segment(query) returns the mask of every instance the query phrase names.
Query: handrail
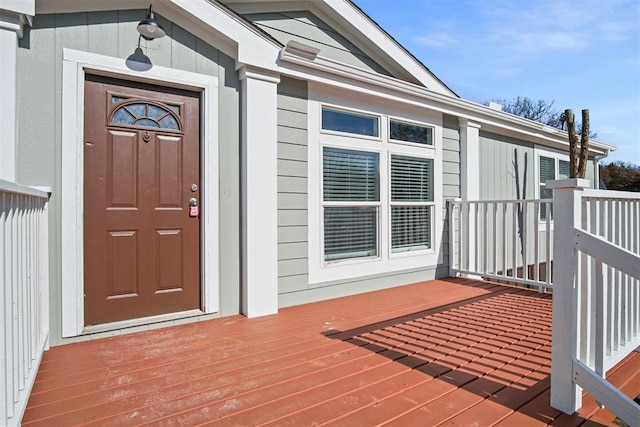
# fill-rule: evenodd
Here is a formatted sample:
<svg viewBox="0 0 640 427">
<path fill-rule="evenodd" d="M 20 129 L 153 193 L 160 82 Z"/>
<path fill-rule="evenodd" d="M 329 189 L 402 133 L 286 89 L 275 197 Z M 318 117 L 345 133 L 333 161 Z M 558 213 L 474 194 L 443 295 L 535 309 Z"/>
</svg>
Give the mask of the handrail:
<svg viewBox="0 0 640 427">
<path fill-rule="evenodd" d="M 534 199 L 463 201 L 457 199 L 448 201 L 449 240 L 449 276 L 463 274 L 501 281 L 509 283 L 537 287 L 541 292 L 553 287 L 552 271 L 553 267 L 553 248 L 551 240 L 552 220 L 552 201 L 548 199 Z"/>
<path fill-rule="evenodd" d="M 571 415 L 582 406 L 582 387 L 629 425 L 640 424 L 640 406 L 606 380 L 607 370 L 627 356 L 640 344 L 640 231 L 640 194 L 588 189 L 589 181 L 579 179 L 546 182 L 547 187 L 554 190 L 554 221 L 555 269 L 553 303 L 553 334 L 551 388 L 551 406 Z"/>
<path fill-rule="evenodd" d="M 610 243 L 605 239 L 581 229 L 577 228 L 574 231 L 574 236 L 576 249 L 596 259 L 605 261 L 611 267 L 619 271 L 632 276 L 637 279 L 640 279 L 640 256 L 637 255 L 617 245 Z"/>
<path fill-rule="evenodd" d="M 48 232 L 48 192 L 0 179 L 0 353 L 2 362 L 0 372 L 0 425 L 19 426 L 43 354 L 48 346 L 49 329 Z"/>
<path fill-rule="evenodd" d="M 31 196 L 43 199 L 48 199 L 50 192 L 45 190 L 27 186 L 0 179 L 0 192 L 2 192 L 25 196 Z"/>
</svg>

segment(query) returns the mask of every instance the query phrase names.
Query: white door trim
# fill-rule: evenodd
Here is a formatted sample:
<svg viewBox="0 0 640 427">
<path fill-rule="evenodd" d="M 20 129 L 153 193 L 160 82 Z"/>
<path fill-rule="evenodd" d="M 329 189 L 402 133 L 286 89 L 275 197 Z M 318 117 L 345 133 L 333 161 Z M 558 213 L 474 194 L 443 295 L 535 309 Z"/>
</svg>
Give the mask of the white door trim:
<svg viewBox="0 0 640 427">
<path fill-rule="evenodd" d="M 83 176 L 84 82 L 86 73 L 96 74 L 119 78 L 124 80 L 144 82 L 202 92 L 201 103 L 201 177 L 203 209 L 201 217 L 202 249 L 202 280 L 203 308 L 205 313 L 214 313 L 219 311 L 219 273 L 218 214 L 219 210 L 218 183 L 218 76 L 210 76 L 158 66 L 154 66 L 143 72 L 129 69 L 126 60 L 64 48 L 63 52 L 61 174 L 61 220 L 62 316 L 62 336 L 66 338 L 81 335 L 84 331 L 84 311 L 83 224 Z"/>
</svg>

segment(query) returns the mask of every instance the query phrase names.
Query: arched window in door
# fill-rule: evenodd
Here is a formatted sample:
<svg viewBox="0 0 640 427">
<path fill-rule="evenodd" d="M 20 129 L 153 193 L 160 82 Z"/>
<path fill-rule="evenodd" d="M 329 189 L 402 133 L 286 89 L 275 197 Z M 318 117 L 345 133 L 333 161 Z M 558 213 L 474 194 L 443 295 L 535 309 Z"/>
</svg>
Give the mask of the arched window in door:
<svg viewBox="0 0 640 427">
<path fill-rule="evenodd" d="M 181 125 L 180 114 L 181 106 L 164 104 L 159 102 L 136 99 L 126 99 L 122 97 L 112 96 L 112 102 L 115 106 L 110 117 L 110 124 L 119 125 L 148 127 L 174 131 L 181 131 Z"/>
</svg>

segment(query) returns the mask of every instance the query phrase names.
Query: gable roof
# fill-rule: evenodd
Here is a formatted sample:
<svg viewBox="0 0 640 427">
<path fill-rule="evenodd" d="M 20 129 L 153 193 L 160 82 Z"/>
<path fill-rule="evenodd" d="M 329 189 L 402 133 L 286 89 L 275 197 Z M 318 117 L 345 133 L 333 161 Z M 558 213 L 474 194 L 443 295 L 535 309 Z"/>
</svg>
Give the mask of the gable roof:
<svg viewBox="0 0 640 427">
<path fill-rule="evenodd" d="M 457 97 L 455 93 L 448 87 L 423 64 L 394 39 L 350 0 L 315 0 L 311 1 L 295 0 L 218 0 L 240 14 L 275 12 L 309 11 L 326 23 L 370 58 L 395 78 L 423 86 L 432 91 L 445 95 Z M 324 56 L 321 51 L 318 56 Z"/>
</svg>

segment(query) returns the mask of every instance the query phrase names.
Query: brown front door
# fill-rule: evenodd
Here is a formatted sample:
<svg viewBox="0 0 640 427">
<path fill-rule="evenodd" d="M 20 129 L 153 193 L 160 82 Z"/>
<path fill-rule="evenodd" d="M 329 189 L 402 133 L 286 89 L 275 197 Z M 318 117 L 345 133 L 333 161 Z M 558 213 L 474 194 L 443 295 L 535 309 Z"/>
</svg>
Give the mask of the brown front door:
<svg viewBox="0 0 640 427">
<path fill-rule="evenodd" d="M 190 209 L 190 199 L 195 199 L 200 210 L 199 94 L 185 91 L 119 81 L 95 76 L 88 76 L 85 85 L 84 169 L 84 267 L 85 325 L 92 325 L 200 308 L 200 225 L 199 214 Z"/>
</svg>

